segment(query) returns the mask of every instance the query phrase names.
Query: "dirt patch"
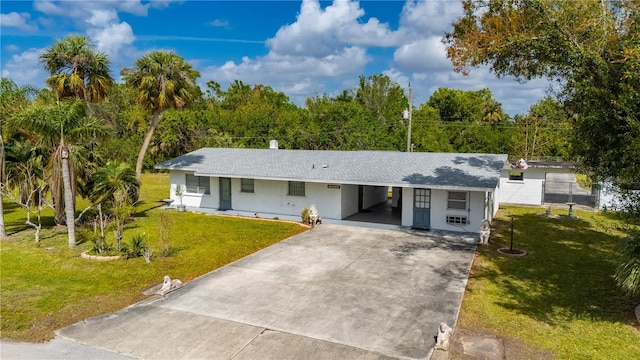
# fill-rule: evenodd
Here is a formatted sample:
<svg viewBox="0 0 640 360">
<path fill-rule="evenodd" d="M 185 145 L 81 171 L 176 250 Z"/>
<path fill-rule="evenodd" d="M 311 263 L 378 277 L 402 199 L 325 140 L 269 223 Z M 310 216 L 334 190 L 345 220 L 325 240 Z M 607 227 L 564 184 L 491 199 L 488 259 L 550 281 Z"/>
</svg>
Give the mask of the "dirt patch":
<svg viewBox="0 0 640 360">
<path fill-rule="evenodd" d="M 527 360 L 531 359 L 544 360 L 556 359 L 555 354 L 548 350 L 527 344 L 520 340 L 500 336 L 485 330 L 473 330 L 461 328 L 457 328 L 454 337 L 452 345 L 449 350 L 448 358 L 454 360 L 468 360 L 475 359 L 500 360 L 504 359 L 513 360 Z"/>
</svg>

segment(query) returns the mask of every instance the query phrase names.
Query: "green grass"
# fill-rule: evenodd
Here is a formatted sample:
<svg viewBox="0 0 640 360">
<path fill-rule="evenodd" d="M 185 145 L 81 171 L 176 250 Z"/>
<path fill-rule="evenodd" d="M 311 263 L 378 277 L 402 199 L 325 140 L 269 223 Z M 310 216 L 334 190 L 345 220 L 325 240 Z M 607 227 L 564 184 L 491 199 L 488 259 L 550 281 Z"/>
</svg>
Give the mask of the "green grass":
<svg viewBox="0 0 640 360">
<path fill-rule="evenodd" d="M 592 190 L 592 182 L 590 178 L 585 174 L 576 174 L 576 180 L 581 188 L 590 191 Z"/>
<path fill-rule="evenodd" d="M 151 263 L 146 263 L 143 258 L 98 262 L 81 259 L 80 253 L 90 248 L 92 243 L 85 242 L 72 249 L 68 248 L 65 228 L 59 229 L 51 227 L 43 230 L 41 244 L 34 243 L 33 231 L 22 225 L 25 216 L 22 210 L 5 202 L 6 218 L 10 238 L 2 241 L 0 252 L 1 324 L 1 337 L 29 341 L 42 341 L 52 338 L 53 331 L 89 317 L 117 310 L 143 299 L 142 291 L 162 281 L 164 274 L 186 282 L 304 230 L 299 224 L 275 221 L 226 217 L 161 210 L 159 200 L 167 197 L 168 178 L 167 174 L 145 174 L 142 179 L 143 187 L 135 219 L 126 225 L 124 236 L 125 243 L 135 234 L 146 234 L 154 255 Z M 161 212 L 170 213 L 173 219 L 171 230 L 171 251 L 169 257 L 158 257 L 159 216 Z M 53 225 L 52 211 L 46 211 L 46 225 Z M 113 234 L 108 232 L 107 240 L 113 243 Z M 87 204 L 79 200 L 78 211 Z"/>
<path fill-rule="evenodd" d="M 543 209 L 508 207 L 499 211 L 494 227 L 490 245 L 478 249 L 464 298 L 458 325 L 467 329 L 492 332 L 510 339 L 519 339 L 529 345 L 550 351 L 560 359 L 623 359 L 640 358 L 640 334 L 633 310 L 640 300 L 626 297 L 617 286 L 613 277 L 617 258 L 614 247 L 624 235 L 624 225 L 606 214 L 577 211 L 580 220 L 539 217 Z M 527 256 L 516 258 L 498 254 L 496 249 L 510 246 L 510 215 L 514 216 L 514 247 L 529 251 Z M 567 210 L 558 210 L 565 214 Z"/>
</svg>

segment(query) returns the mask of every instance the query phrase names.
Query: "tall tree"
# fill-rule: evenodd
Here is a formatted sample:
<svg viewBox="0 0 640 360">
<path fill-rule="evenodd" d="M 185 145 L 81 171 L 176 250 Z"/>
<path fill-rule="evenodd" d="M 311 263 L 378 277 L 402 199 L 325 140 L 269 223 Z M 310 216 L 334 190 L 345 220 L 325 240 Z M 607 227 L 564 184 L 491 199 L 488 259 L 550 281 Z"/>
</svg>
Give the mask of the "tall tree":
<svg viewBox="0 0 640 360">
<path fill-rule="evenodd" d="M 108 58 L 104 53 L 96 52 L 92 43 L 85 35 L 71 34 L 64 39 L 56 41 L 40 55 L 41 64 L 51 75 L 46 81 L 53 91 L 57 100 L 68 98 L 73 98 L 83 101 L 86 105 L 84 109 L 85 113 L 92 114 L 91 103 L 102 101 L 113 83 Z M 75 193 L 72 181 L 73 175 L 70 171 L 69 165 L 70 149 L 64 142 L 64 130 L 63 126 L 60 130 L 60 142 L 53 160 L 59 161 L 64 197 L 66 223 L 69 233 L 69 246 L 75 246 L 75 225 L 74 221 L 75 205 Z M 56 212 L 59 213 L 62 202 L 56 202 Z"/>
<path fill-rule="evenodd" d="M 201 74 L 181 57 L 173 52 L 159 50 L 148 53 L 136 61 L 135 68 L 124 68 L 121 72 L 126 85 L 134 90 L 134 97 L 137 103 L 151 113 L 151 119 L 148 132 L 145 137 L 136 161 L 136 178 L 140 180 L 144 158 L 161 116 L 164 111 L 171 108 L 180 109 L 188 105 L 201 93 L 195 81 Z"/>
<path fill-rule="evenodd" d="M 565 109 L 563 105 L 550 97 L 546 97 L 530 107 L 528 113 L 522 116 L 517 116 L 515 120 L 518 130 L 514 134 L 514 147 L 511 154 L 523 157 L 527 159 L 546 158 L 558 158 L 564 160 L 570 160 L 570 139 L 572 126 L 570 116 Z"/>
<path fill-rule="evenodd" d="M 409 104 L 403 88 L 398 84 L 385 75 L 380 74 L 376 74 L 366 78 L 360 75 L 359 82 L 359 86 L 355 91 L 355 101 L 366 108 L 371 115 L 376 129 L 378 146 L 382 149 L 389 150 L 397 150 L 406 149 L 406 141 L 408 125 L 402 122 L 402 116 L 403 110 L 407 109 Z"/>
<path fill-rule="evenodd" d="M 67 100 L 54 103 L 41 103 L 36 101 L 30 106 L 11 118 L 12 125 L 32 134 L 39 147 L 45 147 L 49 149 L 46 168 L 48 181 L 56 212 L 56 223 L 67 223 L 70 247 L 75 246 L 75 189 L 78 169 L 88 165 L 79 163 L 80 151 L 84 148 L 79 145 L 84 143 L 104 134 L 104 128 L 100 122 L 93 118 L 86 116 L 86 105 L 83 101 L 73 100 Z"/>
<path fill-rule="evenodd" d="M 6 160 L 6 141 L 11 135 L 12 131 L 8 129 L 5 123 L 17 112 L 23 109 L 30 104 L 30 97 L 35 93 L 35 89 L 29 86 L 19 86 L 13 81 L 7 78 L 0 78 L 0 183 L 7 186 L 7 174 L 5 166 Z M 4 212 L 2 200 L 2 191 L 0 191 L 0 238 L 7 237 L 4 219 Z"/>
<path fill-rule="evenodd" d="M 582 169 L 596 179 L 607 179 L 618 185 L 640 184 L 640 100 L 640 0 L 613 1 L 595 0 L 463 0 L 464 16 L 455 21 L 453 31 L 444 37 L 448 56 L 458 71 L 467 73 L 471 67 L 487 63 L 498 76 L 511 75 L 522 80 L 543 77 L 558 81 L 562 89 L 559 97 L 574 120 L 572 149 L 579 159 Z M 640 257 L 636 233 L 622 252 L 629 256 L 622 261 L 618 274 L 618 282 L 630 294 L 640 293 Z"/>
<path fill-rule="evenodd" d="M 111 75 L 109 58 L 104 53 L 96 52 L 93 45 L 89 39 L 83 35 L 71 34 L 64 39 L 56 41 L 40 55 L 40 60 L 44 68 L 50 72 L 50 77 L 45 80 L 56 95 L 57 99 L 72 97 L 90 103 L 98 102 L 104 99 L 113 82 Z M 91 106 L 87 108 L 91 113 Z"/>
<path fill-rule="evenodd" d="M 593 0 L 463 0 L 464 15 L 455 21 L 453 31 L 447 34 L 444 40 L 448 55 L 457 70 L 465 74 L 473 67 L 486 64 L 499 76 L 511 75 L 521 80 L 543 77 L 558 81 L 562 89 L 559 97 L 575 119 L 573 148 L 585 170 L 597 177 L 611 179 L 619 183 L 639 182 L 640 168 L 636 163 L 640 155 L 640 100 L 640 35 L 640 0 L 613 1 Z"/>
</svg>

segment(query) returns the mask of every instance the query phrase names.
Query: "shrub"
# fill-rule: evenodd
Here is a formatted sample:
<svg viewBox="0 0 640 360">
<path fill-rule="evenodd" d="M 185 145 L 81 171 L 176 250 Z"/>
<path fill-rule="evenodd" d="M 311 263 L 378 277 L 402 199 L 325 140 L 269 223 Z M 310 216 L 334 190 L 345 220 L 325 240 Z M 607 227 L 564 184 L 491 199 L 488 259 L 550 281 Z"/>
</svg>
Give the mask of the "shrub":
<svg viewBox="0 0 640 360">
<path fill-rule="evenodd" d="M 165 257 L 169 256 L 170 252 L 170 246 L 171 228 L 173 224 L 173 219 L 169 212 L 160 212 L 158 219 L 159 237 L 160 257 Z"/>
<path fill-rule="evenodd" d="M 309 222 L 309 209 L 310 208 L 306 207 L 302 209 L 301 214 L 302 222 L 308 224 Z"/>
<path fill-rule="evenodd" d="M 132 258 L 139 257 L 144 255 L 148 248 L 146 236 L 145 234 L 136 234 L 131 238 L 130 242 L 121 248 L 126 258 Z"/>
</svg>

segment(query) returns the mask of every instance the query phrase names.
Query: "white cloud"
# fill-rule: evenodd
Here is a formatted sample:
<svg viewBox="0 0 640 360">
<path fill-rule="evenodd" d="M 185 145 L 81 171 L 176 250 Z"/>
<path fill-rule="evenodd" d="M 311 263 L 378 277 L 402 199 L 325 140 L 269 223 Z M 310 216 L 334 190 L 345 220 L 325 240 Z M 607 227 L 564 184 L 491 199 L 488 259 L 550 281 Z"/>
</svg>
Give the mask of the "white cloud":
<svg viewBox="0 0 640 360">
<path fill-rule="evenodd" d="M 221 66 L 212 66 L 205 68 L 202 72 L 202 81 L 214 80 L 225 86 L 237 79 L 250 84 L 266 84 L 271 86 L 276 90 L 284 92 L 298 103 L 303 103 L 306 97 L 327 90 L 325 86 L 327 81 L 334 78 L 355 77 L 363 71 L 364 66 L 369 60 L 363 48 L 357 47 L 347 47 L 337 54 L 333 54 L 320 58 L 308 56 L 294 56 L 271 53 L 265 56 L 254 59 L 244 57 L 240 63 L 229 61 Z"/>
<path fill-rule="evenodd" d="M 132 46 L 135 39 L 132 27 L 126 22 L 120 21 L 118 11 L 131 13 L 137 15 L 147 15 L 147 11 L 150 6 L 157 7 L 166 6 L 167 2 L 158 2 L 154 1 L 144 4 L 137 0 L 129 0 L 127 1 L 39 1 L 34 4 L 35 9 L 50 16 L 67 18 L 74 22 L 78 28 L 83 29 L 88 37 L 92 40 L 98 51 L 106 53 L 111 60 L 118 59 L 124 63 L 128 63 L 130 59 L 123 59 L 123 55 L 129 56 L 138 53 Z"/>
<path fill-rule="evenodd" d="M 211 26 L 216 27 L 228 28 L 229 26 L 229 21 L 218 19 L 216 19 L 210 22 L 210 24 Z"/>
<path fill-rule="evenodd" d="M 408 72 L 414 72 L 419 73 L 427 71 L 452 71 L 453 68 L 449 60 L 447 59 L 444 44 L 442 44 L 439 37 L 431 37 L 419 40 L 400 46 L 394 53 L 394 66 Z"/>
<path fill-rule="evenodd" d="M 5 45 L 4 48 L 7 52 L 16 52 L 20 50 L 19 46 L 18 46 L 14 44 L 7 44 L 9 45 Z"/>
<path fill-rule="evenodd" d="M 3 27 L 11 27 L 26 31 L 36 31 L 37 27 L 33 25 L 28 24 L 30 17 L 30 13 L 22 13 L 12 12 L 7 14 L 0 14 L 0 25 Z"/>
<path fill-rule="evenodd" d="M 92 15 L 85 21 L 89 24 L 96 27 L 106 27 L 110 26 L 113 22 L 118 20 L 118 15 L 116 11 L 112 9 L 102 10 L 104 9 L 89 9 L 89 13 Z"/>
<path fill-rule="evenodd" d="M 290 55 L 323 57 L 340 51 L 346 46 L 390 46 L 397 43 L 401 37 L 398 33 L 391 30 L 387 24 L 381 23 L 375 18 L 371 18 L 365 23 L 361 23 L 359 19 L 366 14 L 357 2 L 335 0 L 331 5 L 323 9 L 317 0 L 304 0 L 296 20 L 293 24 L 282 26 L 273 38 L 267 40 L 267 46 L 275 53 L 283 55 Z"/>
<path fill-rule="evenodd" d="M 124 12 L 139 16 L 148 16 L 148 10 L 151 8 L 159 9 L 168 7 L 171 3 L 183 1 L 181 0 L 153 0 L 143 4 L 140 0 L 112 0 L 90 1 L 72 1 L 64 0 L 60 1 L 48 0 L 34 1 L 34 8 L 38 11 L 48 15 L 54 15 L 63 16 L 71 18 L 78 18 L 78 14 L 85 13 L 87 10 L 94 9 L 112 10 L 120 12 Z"/>
<path fill-rule="evenodd" d="M 400 22 L 402 28 L 409 29 L 412 34 L 420 34 L 428 36 L 442 36 L 445 32 L 450 30 L 452 22 L 459 16 L 463 15 L 461 1 L 420 1 L 408 0 L 405 5 L 402 12 Z"/>
<path fill-rule="evenodd" d="M 29 84 L 38 87 L 44 86 L 44 81 L 48 76 L 47 72 L 43 69 L 39 61 L 39 56 L 42 50 L 33 48 L 20 54 L 14 55 L 2 66 L 2 77 L 10 78 L 18 84 L 25 85 Z"/>
<path fill-rule="evenodd" d="M 112 23 L 104 27 L 90 30 L 89 29 L 88 33 L 95 43 L 97 50 L 105 53 L 112 59 L 118 58 L 123 48 L 126 48 L 134 42 L 135 38 L 131 26 L 125 22 L 120 23 Z"/>
<path fill-rule="evenodd" d="M 36 10 L 48 15 L 68 15 L 69 13 L 61 6 L 56 5 L 53 1 L 44 0 L 42 1 L 34 1 L 34 7 Z"/>
<path fill-rule="evenodd" d="M 229 82 L 238 79 L 251 82 L 269 84 L 274 83 L 283 83 L 303 78 L 334 77 L 361 71 L 368 60 L 364 49 L 357 47 L 344 48 L 340 53 L 328 55 L 322 58 L 281 55 L 272 53 L 254 60 L 244 57 L 240 63 L 229 61 L 220 67 L 214 66 L 206 68 L 203 72 L 203 78 Z"/>
</svg>

